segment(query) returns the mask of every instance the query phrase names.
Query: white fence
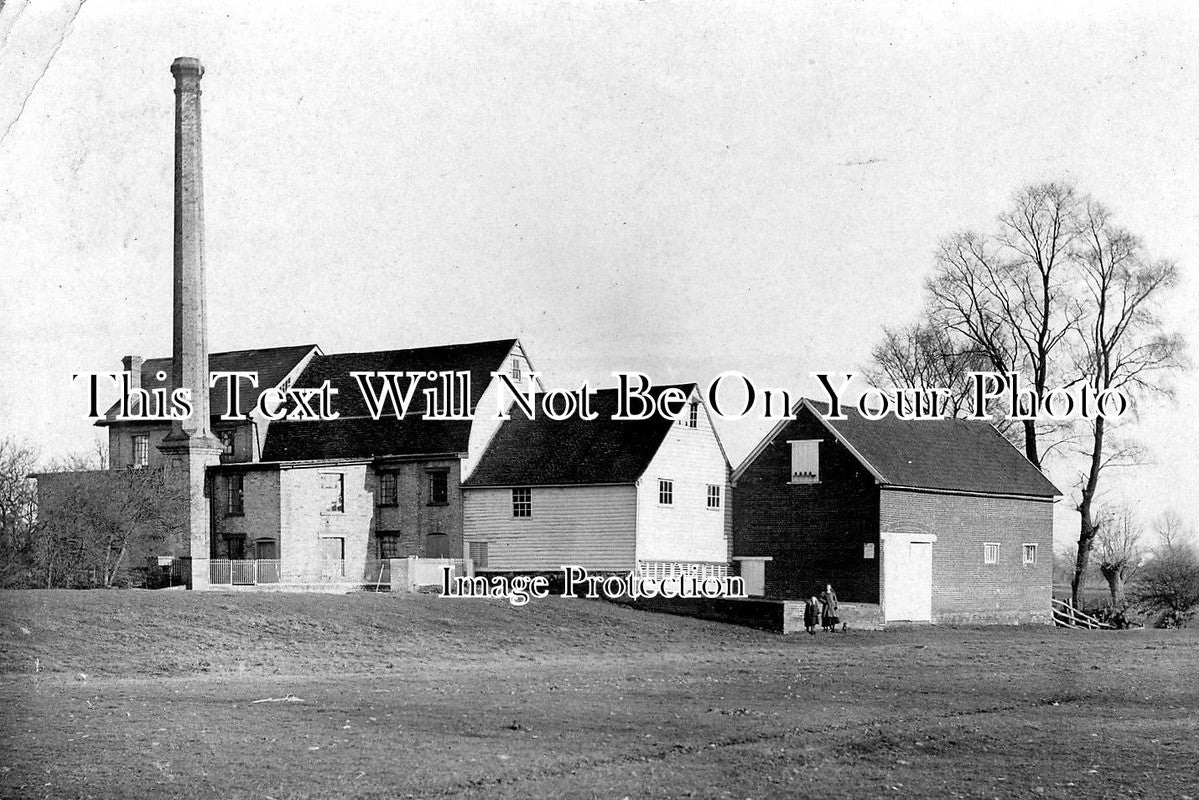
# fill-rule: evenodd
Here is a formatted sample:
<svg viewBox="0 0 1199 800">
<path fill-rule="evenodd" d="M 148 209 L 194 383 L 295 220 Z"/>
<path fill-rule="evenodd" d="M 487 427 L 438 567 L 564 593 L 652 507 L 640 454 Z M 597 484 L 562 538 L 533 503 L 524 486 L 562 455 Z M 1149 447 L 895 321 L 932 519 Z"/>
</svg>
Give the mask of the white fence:
<svg viewBox="0 0 1199 800">
<path fill-rule="evenodd" d="M 232 560 L 226 559 L 212 559 L 209 565 L 209 577 L 211 585 L 220 585 L 245 586 L 263 584 L 292 583 L 339 583 L 346 582 L 346 562 L 342 560 L 328 560 L 296 574 L 283 575 L 279 559 Z"/>
<path fill-rule="evenodd" d="M 660 580 L 682 576 L 693 576 L 700 580 L 708 578 L 726 578 L 729 574 L 728 564 L 720 563 L 645 561 L 640 561 L 637 568 L 637 574 L 643 577 Z"/>
</svg>

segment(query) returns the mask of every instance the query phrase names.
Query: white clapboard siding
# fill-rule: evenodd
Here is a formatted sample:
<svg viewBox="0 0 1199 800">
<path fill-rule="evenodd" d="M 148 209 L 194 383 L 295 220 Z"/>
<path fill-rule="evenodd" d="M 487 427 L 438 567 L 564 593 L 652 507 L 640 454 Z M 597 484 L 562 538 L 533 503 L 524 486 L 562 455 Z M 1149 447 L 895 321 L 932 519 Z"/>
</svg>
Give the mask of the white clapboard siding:
<svg viewBox="0 0 1199 800">
<path fill-rule="evenodd" d="M 532 487 L 532 516 L 513 517 L 512 489 L 464 489 L 464 541 L 488 542 L 488 570 L 559 571 L 563 565 L 577 565 L 592 570 L 632 570 L 635 566 L 636 519 L 636 487 L 628 486 Z"/>
<path fill-rule="evenodd" d="M 725 524 L 729 495 L 727 463 L 705 410 L 701 406 L 696 429 L 676 424 L 667 435 L 641 479 L 638 489 L 637 557 L 639 561 L 694 562 L 727 562 L 729 557 L 729 533 Z M 659 504 L 659 483 L 661 479 L 673 480 L 673 505 L 666 506 Z M 707 489 L 709 485 L 721 486 L 721 509 L 712 511 L 707 508 Z"/>
</svg>

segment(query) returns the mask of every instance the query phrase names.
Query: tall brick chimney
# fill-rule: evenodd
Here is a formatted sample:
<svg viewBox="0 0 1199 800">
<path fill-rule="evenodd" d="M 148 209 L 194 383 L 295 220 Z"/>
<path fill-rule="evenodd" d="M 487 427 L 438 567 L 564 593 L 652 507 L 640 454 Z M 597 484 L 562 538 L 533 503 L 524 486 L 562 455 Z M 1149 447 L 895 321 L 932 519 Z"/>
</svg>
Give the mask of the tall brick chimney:
<svg viewBox="0 0 1199 800">
<path fill-rule="evenodd" d="M 218 464 L 222 446 L 211 433 L 208 382 L 209 371 L 206 326 L 200 94 L 200 81 L 204 70 L 197 58 L 180 57 L 170 66 L 176 82 L 174 229 L 173 332 L 172 374 L 174 386 L 190 388 L 193 411 L 187 419 L 172 421 L 171 430 L 160 446 L 168 477 L 188 498 L 180 549 L 192 558 L 192 588 L 208 585 L 208 567 L 211 550 L 210 515 L 206 498 L 206 467 Z"/>
</svg>

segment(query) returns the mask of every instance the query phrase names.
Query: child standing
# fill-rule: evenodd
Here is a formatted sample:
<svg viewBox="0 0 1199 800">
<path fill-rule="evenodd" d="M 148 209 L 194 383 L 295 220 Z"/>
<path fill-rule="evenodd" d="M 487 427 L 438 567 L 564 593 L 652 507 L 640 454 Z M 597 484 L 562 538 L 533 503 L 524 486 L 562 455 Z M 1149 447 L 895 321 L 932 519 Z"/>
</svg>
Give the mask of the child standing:
<svg viewBox="0 0 1199 800">
<path fill-rule="evenodd" d="M 820 620 L 820 606 L 819 599 L 815 596 L 811 596 L 805 604 L 804 615 L 804 624 L 807 631 L 810 635 L 815 635 L 815 630 Z"/>
</svg>

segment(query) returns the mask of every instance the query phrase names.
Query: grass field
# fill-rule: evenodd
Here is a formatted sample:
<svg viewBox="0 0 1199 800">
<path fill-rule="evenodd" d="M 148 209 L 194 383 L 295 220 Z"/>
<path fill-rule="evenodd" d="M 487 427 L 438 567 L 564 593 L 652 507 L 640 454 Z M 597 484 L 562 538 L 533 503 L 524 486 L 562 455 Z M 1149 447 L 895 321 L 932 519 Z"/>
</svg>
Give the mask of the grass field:
<svg viewBox="0 0 1199 800">
<path fill-rule="evenodd" d="M 0 592 L 0 796 L 84 798 L 321 798 L 464 797 L 468 798 L 809 797 L 1199 797 L 1199 636 L 1187 631 L 1080 632 L 1042 628 L 920 628 L 791 638 L 598 603 L 554 598 L 516 609 L 500 602 L 388 596 L 242 595 L 130 592 Z"/>
</svg>

